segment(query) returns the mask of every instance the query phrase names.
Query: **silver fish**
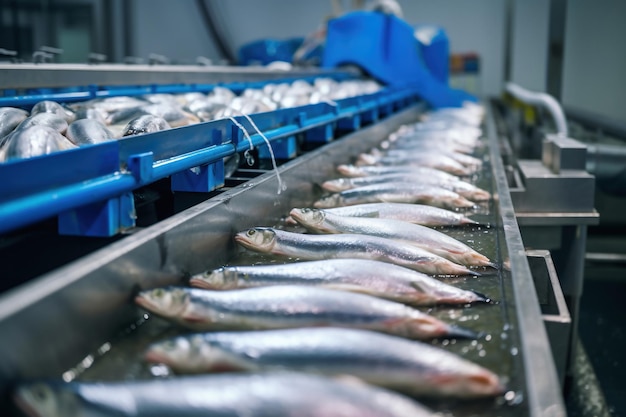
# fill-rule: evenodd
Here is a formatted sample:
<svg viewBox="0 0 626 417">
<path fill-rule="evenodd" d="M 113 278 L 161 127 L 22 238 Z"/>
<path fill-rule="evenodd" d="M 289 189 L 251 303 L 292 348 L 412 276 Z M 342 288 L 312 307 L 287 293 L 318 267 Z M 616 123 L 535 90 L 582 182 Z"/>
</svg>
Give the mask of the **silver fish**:
<svg viewBox="0 0 626 417">
<path fill-rule="evenodd" d="M 34 105 L 31 111 L 31 116 L 42 113 L 48 113 L 53 114 L 65 120 L 68 124 L 74 121 L 76 117 L 73 111 L 69 109 L 64 107 L 57 103 L 53 101 L 41 101 Z"/>
<path fill-rule="evenodd" d="M 360 177 L 395 174 L 411 174 L 417 177 L 431 177 L 443 181 L 453 182 L 459 180 L 459 177 L 433 168 L 412 166 L 366 166 L 344 165 L 337 166 L 337 171 L 341 174 L 348 177 Z"/>
<path fill-rule="evenodd" d="M 32 115 L 24 120 L 16 127 L 15 131 L 29 128 L 33 126 L 43 126 L 51 128 L 63 135 L 65 134 L 68 127 L 66 120 L 53 113 L 47 113 L 45 112 Z"/>
<path fill-rule="evenodd" d="M 424 339 L 440 337 L 457 337 L 476 338 L 476 334 L 469 330 L 448 324 L 406 305 L 362 294 L 311 287 L 288 285 L 224 291 L 211 291 L 202 289 L 182 287 L 159 288 L 140 292 L 134 300 L 138 305 L 151 312 L 185 327 L 198 330 L 259 330 L 287 328 L 327 326 L 367 329 L 409 338 Z"/>
<path fill-rule="evenodd" d="M 7 142 L 3 148 L 6 160 L 30 158 L 55 152 L 74 148 L 75 146 L 59 133 L 53 129 L 42 125 L 35 125 L 30 127 L 18 130 L 11 134 Z"/>
<path fill-rule="evenodd" d="M 486 191 L 467 182 L 459 180 L 453 181 L 441 180 L 434 177 L 426 176 L 417 176 L 413 173 L 407 173 L 385 174 L 381 175 L 352 178 L 340 178 L 326 181 L 322 184 L 322 188 L 328 191 L 335 192 L 339 192 L 351 189 L 370 185 L 400 183 L 407 183 L 421 185 L 432 185 L 455 192 L 468 199 L 474 201 L 485 201 L 491 199 L 491 194 Z"/>
<path fill-rule="evenodd" d="M 163 119 L 172 127 L 178 127 L 201 122 L 199 118 L 193 114 L 187 112 L 176 106 L 164 104 L 153 104 L 151 105 L 140 107 L 141 114 L 152 115 Z"/>
<path fill-rule="evenodd" d="M 320 210 L 307 208 L 301 209 L 295 208 L 290 211 L 290 216 L 309 230 L 318 233 L 348 233 L 368 235 L 403 241 L 421 248 L 456 263 L 469 266 L 494 266 L 487 257 L 479 253 L 465 244 L 445 234 L 428 227 L 397 220 L 351 217 L 337 215 Z"/>
<path fill-rule="evenodd" d="M 113 133 L 102 123 L 94 119 L 81 119 L 70 124 L 66 133 L 66 137 L 73 143 L 78 146 L 93 144 L 109 141 L 114 139 Z"/>
<path fill-rule="evenodd" d="M 455 225 L 478 224 L 464 215 L 440 208 L 426 205 L 397 203 L 369 203 L 349 206 L 323 209 L 324 211 L 343 216 L 381 218 L 398 220 L 428 226 L 448 226 Z"/>
<path fill-rule="evenodd" d="M 0 147 L 3 141 L 1 140 L 12 132 L 18 125 L 28 117 L 28 112 L 24 110 L 16 108 L 8 107 L 2 107 L 0 110 Z"/>
<path fill-rule="evenodd" d="M 410 150 L 421 149 L 434 149 L 440 151 L 440 150 L 453 151 L 458 153 L 469 154 L 473 153 L 475 147 L 457 143 L 451 140 L 442 140 L 439 138 L 412 140 L 409 139 L 392 141 L 388 139 L 383 141 L 379 144 L 380 149 L 384 151 L 389 150 L 397 150 L 406 149 Z"/>
<path fill-rule="evenodd" d="M 382 203 L 386 202 L 395 203 L 418 203 L 430 205 L 442 208 L 456 209 L 461 208 L 471 208 L 476 205 L 467 199 L 452 191 L 439 187 L 427 185 L 418 185 L 402 183 L 394 184 L 379 184 L 354 188 L 322 198 L 314 203 L 315 208 L 328 208 L 368 203 Z"/>
<path fill-rule="evenodd" d="M 391 149 L 384 151 L 382 155 L 393 158 L 408 159 L 412 158 L 416 152 L 422 152 L 430 154 L 437 154 L 445 156 L 455 160 L 465 166 L 471 168 L 480 168 L 482 165 L 482 161 L 475 157 L 461 153 L 452 151 L 449 149 L 433 149 L 421 146 L 415 146 L 411 147 L 406 147 L 402 149 Z"/>
<path fill-rule="evenodd" d="M 150 115 L 144 115 L 136 118 L 130 121 L 123 130 L 122 136 L 128 136 L 147 133 L 151 133 L 169 129 L 171 128 L 167 122 L 162 118 Z"/>
<path fill-rule="evenodd" d="M 369 331 L 352 329 L 323 328 L 209 333 L 180 336 L 150 345 L 145 355 L 146 361 L 165 364 L 179 374 L 204 373 L 227 370 L 252 372 L 265 371 L 294 371 L 318 374 L 327 376 L 350 375 L 372 384 L 412 395 L 425 395 L 438 397 L 475 398 L 494 396 L 503 393 L 503 385 L 494 373 L 443 349 L 427 344 Z"/>
<path fill-rule="evenodd" d="M 232 266 L 224 267 L 193 276 L 190 280 L 191 285 L 196 287 L 215 290 L 223 290 L 264 286 L 285 285 L 308 285 L 331 289 L 362 293 L 403 303 L 417 306 L 443 304 L 465 304 L 477 302 L 487 302 L 491 300 L 480 294 L 453 287 L 431 277 L 413 270 L 384 262 L 360 259 L 329 259 L 326 260 L 280 264 L 245 266 Z"/>
<path fill-rule="evenodd" d="M 210 100 L 206 98 L 201 100 L 197 100 L 189 104 L 185 109 L 196 116 L 203 121 L 211 121 L 216 119 L 216 116 L 219 111 L 222 111 L 227 108 L 227 105 L 223 103 Z"/>
<path fill-rule="evenodd" d="M 313 235 L 294 233 L 263 227 L 256 227 L 235 234 L 235 241 L 246 248 L 259 252 L 288 256 L 305 260 L 342 259 L 348 258 L 377 260 L 403 266 L 423 273 L 443 275 L 481 275 L 462 266 L 410 244 L 380 237 L 354 234 L 324 235 Z"/>
<path fill-rule="evenodd" d="M 31 417 L 102 417 L 107 416 L 132 417 L 322 417 L 427 417 L 435 414 L 418 403 L 399 394 L 364 384 L 331 379 L 318 376 L 283 372 L 274 374 L 233 374 L 211 375 L 106 383 L 84 382 L 43 381 L 20 384 L 14 393 L 15 403 Z"/>
<path fill-rule="evenodd" d="M 457 161 L 447 156 L 434 152 L 422 152 L 402 157 L 400 156 L 386 156 L 378 157 L 363 153 L 359 155 L 356 165 L 375 165 L 386 166 L 409 165 L 428 167 L 441 170 L 459 176 L 468 176 L 472 174 L 474 170 L 463 165 Z"/>
<path fill-rule="evenodd" d="M 99 122 L 106 125 L 106 113 L 96 108 L 79 108 L 76 112 L 76 120 L 89 119 L 97 120 Z"/>
</svg>

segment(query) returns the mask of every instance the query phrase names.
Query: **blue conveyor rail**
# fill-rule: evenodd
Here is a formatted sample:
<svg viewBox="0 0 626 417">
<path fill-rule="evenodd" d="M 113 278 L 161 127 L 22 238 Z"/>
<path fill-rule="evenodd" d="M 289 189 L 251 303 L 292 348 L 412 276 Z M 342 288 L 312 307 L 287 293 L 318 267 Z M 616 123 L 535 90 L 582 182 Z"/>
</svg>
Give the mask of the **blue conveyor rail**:
<svg viewBox="0 0 626 417">
<path fill-rule="evenodd" d="M 214 181 L 210 189 L 195 189 L 191 191 L 209 191 L 223 185 L 223 158 L 250 149 L 250 144 L 240 129 L 229 118 L 140 135 L 23 160 L 10 161 L 0 165 L 0 234 L 58 215 L 60 234 L 110 236 L 134 225 L 134 208 L 132 190 L 169 176 L 189 175 L 194 178 L 203 168 L 207 176 L 218 175 L 221 163 L 221 179 Z M 374 122 L 419 101 L 417 93 L 410 88 L 385 88 L 377 93 L 340 100 L 335 103 L 323 103 L 250 115 L 255 123 L 270 141 L 273 147 L 302 133 L 322 132 L 322 142 L 331 139 L 335 128 L 355 130 L 363 123 Z M 255 147 L 259 147 L 260 155 L 265 143 L 246 118 L 240 116 L 235 118 L 248 132 Z M 0 97 L 0 105 L 20 105 L 32 104 L 43 99 L 41 95 L 15 98 L 12 102 Z M 59 92 L 45 95 L 46 99 L 59 100 L 59 94 L 66 94 L 68 101 L 76 101 L 78 96 Z M 160 86 L 150 92 L 182 92 L 177 88 Z M 122 95 L 129 95 L 129 89 L 115 89 Z M 208 87 L 188 91 L 210 91 Z M 259 87 L 241 84 L 241 88 Z M 146 94 L 140 89 L 133 94 Z M 94 98 L 90 95 L 80 99 Z"/>
</svg>

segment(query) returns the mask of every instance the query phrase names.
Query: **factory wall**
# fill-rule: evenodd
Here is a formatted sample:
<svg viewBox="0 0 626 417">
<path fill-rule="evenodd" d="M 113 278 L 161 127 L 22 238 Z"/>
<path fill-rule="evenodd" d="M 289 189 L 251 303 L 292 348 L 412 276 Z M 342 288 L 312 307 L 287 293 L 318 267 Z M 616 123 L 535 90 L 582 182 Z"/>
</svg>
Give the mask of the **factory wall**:
<svg viewBox="0 0 626 417">
<path fill-rule="evenodd" d="M 503 57 L 505 22 L 504 15 L 506 2 L 499 0 L 475 0 L 471 2 L 460 0 L 442 0 L 435 2 L 428 0 L 400 0 L 406 20 L 411 23 L 432 23 L 442 25 L 449 35 L 452 52 L 478 52 L 482 59 L 481 89 L 484 95 L 499 94 L 503 81 Z M 285 38 L 305 35 L 314 30 L 333 13 L 330 1 L 290 0 L 265 0 L 261 2 L 254 0 L 230 0 L 212 3 L 218 23 L 227 40 L 232 51 L 236 52 L 242 44 L 265 37 Z M 134 55 L 145 56 L 152 52 L 163 54 L 177 60 L 193 60 L 199 54 L 215 59 L 218 54 L 199 15 L 195 2 L 190 0 L 177 1 L 175 9 L 168 0 L 135 0 L 133 16 L 135 35 Z"/>
<path fill-rule="evenodd" d="M 562 100 L 565 105 L 620 120 L 626 120 L 626 57 L 623 44 L 626 37 L 626 26 L 623 21 L 626 14 L 626 2 L 622 0 L 597 0 L 592 2 L 583 0 L 570 0 L 567 5 L 566 35 L 564 57 L 564 72 L 562 82 Z"/>
</svg>

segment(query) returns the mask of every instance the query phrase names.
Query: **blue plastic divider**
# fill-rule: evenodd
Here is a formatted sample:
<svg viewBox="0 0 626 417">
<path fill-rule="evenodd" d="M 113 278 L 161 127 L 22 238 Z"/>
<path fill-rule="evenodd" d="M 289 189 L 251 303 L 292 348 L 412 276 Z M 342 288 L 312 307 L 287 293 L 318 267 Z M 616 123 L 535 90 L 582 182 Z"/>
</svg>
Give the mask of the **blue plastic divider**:
<svg viewBox="0 0 626 417">
<path fill-rule="evenodd" d="M 222 158 L 250 149 L 250 144 L 238 127 L 228 118 L 118 140 L 28 159 L 10 161 L 0 165 L 0 233 L 4 233 L 59 214 L 60 233 L 96 236 L 110 236 L 134 224 L 132 201 L 128 201 L 130 191 L 169 176 L 177 176 L 173 180 L 181 190 L 205 192 L 221 185 L 219 175 L 223 175 Z M 397 89 L 385 89 L 374 94 L 340 100 L 335 103 L 322 103 L 256 114 L 250 116 L 261 131 L 275 145 L 300 133 L 316 131 L 324 138 L 333 134 L 328 127 L 355 130 L 363 120 L 369 122 L 420 101 L 413 88 Z M 248 132 L 255 147 L 266 146 L 264 141 L 244 116 L 235 118 Z M 181 92 L 185 86 L 159 87 L 157 91 Z M 108 94 L 128 95 L 129 88 L 108 89 Z M 29 103 L 33 96 L 13 98 L 14 102 Z M 49 98 L 57 100 L 59 95 L 51 94 Z M 144 91 L 145 87 L 138 87 L 132 91 Z M 63 93 L 70 96 L 84 93 Z"/>
</svg>

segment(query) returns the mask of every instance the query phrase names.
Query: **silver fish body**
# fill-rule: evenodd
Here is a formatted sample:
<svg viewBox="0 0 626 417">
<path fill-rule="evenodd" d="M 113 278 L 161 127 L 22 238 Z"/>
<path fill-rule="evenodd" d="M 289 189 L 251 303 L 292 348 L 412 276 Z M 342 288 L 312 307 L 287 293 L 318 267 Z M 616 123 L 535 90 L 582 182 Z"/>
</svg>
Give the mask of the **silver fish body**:
<svg viewBox="0 0 626 417">
<path fill-rule="evenodd" d="M 467 208 L 473 208 L 475 204 L 455 192 L 431 185 L 419 185 L 403 183 L 398 183 L 386 184 L 377 184 L 359 187 L 337 193 L 320 199 L 314 203 L 314 207 L 319 208 L 329 208 L 359 204 L 370 203 L 417 203 L 431 205 L 437 207 L 450 209 Z"/>
<path fill-rule="evenodd" d="M 141 113 L 147 115 L 152 115 L 163 119 L 172 127 L 179 127 L 200 122 L 200 119 L 194 115 L 181 109 L 177 106 L 164 104 L 153 104 L 139 108 Z"/>
<path fill-rule="evenodd" d="M 150 115 L 144 115 L 136 118 L 130 121 L 123 130 L 122 136 L 130 136 L 139 134 L 150 133 L 166 130 L 171 128 L 167 122 L 163 119 L 159 117 Z"/>
<path fill-rule="evenodd" d="M 5 160 L 22 159 L 49 154 L 55 152 L 73 148 L 76 147 L 62 135 L 53 129 L 42 125 L 36 125 L 13 132 L 9 137 L 7 142 L 3 148 L 5 155 Z"/>
<path fill-rule="evenodd" d="M 484 296 L 457 288 L 410 269 L 379 261 L 359 259 L 329 259 L 325 260 L 280 264 L 245 266 L 230 266 L 220 268 L 192 277 L 189 284 L 196 287 L 215 290 L 222 290 L 280 285 L 306 285 L 362 293 L 411 305 L 462 304 L 488 301 Z"/>
<path fill-rule="evenodd" d="M 413 395 L 462 398 L 477 398 L 498 395 L 503 391 L 499 378 L 493 372 L 442 349 L 428 344 L 364 330 L 329 328 L 311 328 L 241 332 L 224 332 L 195 334 L 177 337 L 151 345 L 144 356 L 149 362 L 162 363 L 181 374 L 205 373 L 225 370 L 254 372 L 291 371 L 304 372 L 328 376 L 343 375 L 353 376 L 371 384 Z"/>
<path fill-rule="evenodd" d="M 383 156 L 379 157 L 368 154 L 360 154 L 356 165 L 374 165 L 389 166 L 406 165 L 423 166 L 441 170 L 454 175 L 465 176 L 471 175 L 474 171 L 448 156 L 440 154 L 436 152 L 421 152 L 410 155 L 404 156 Z"/>
<path fill-rule="evenodd" d="M 416 204 L 394 203 L 369 203 L 363 204 L 332 208 L 327 208 L 323 211 L 339 215 L 353 217 L 362 217 L 391 219 L 429 226 L 450 226 L 472 224 L 478 223 L 459 213 L 432 206 Z"/>
<path fill-rule="evenodd" d="M 479 168 L 482 164 L 481 160 L 475 157 L 458 152 L 444 149 L 434 149 L 426 147 L 415 146 L 410 148 L 398 149 L 390 149 L 385 151 L 383 155 L 393 158 L 406 159 L 412 158 L 416 152 L 424 152 L 430 154 L 436 153 L 450 158 L 458 162 L 467 167 Z"/>
<path fill-rule="evenodd" d="M 76 120 L 89 119 L 96 120 L 106 126 L 106 113 L 96 108 L 79 108 L 76 112 Z"/>
<path fill-rule="evenodd" d="M 66 133 L 66 137 L 75 145 L 80 146 L 94 144 L 112 140 L 114 139 L 113 133 L 102 123 L 94 119 L 80 119 L 70 124 Z"/>
<path fill-rule="evenodd" d="M 107 416 L 130 417 L 310 417 L 429 417 L 434 413 L 416 402 L 393 392 L 363 384 L 348 383 L 312 375 L 290 373 L 249 375 L 235 374 L 211 375 L 109 383 L 45 381 L 20 384 L 14 393 L 15 403 L 32 417 L 102 417 Z"/>
<path fill-rule="evenodd" d="M 459 180 L 459 177 L 437 169 L 425 167 L 411 166 L 373 166 L 339 165 L 336 170 L 343 175 L 349 177 L 361 177 L 382 175 L 399 174 L 413 175 L 417 177 L 431 177 L 443 181 L 453 182 Z"/>
<path fill-rule="evenodd" d="M 141 291 L 134 300 L 142 308 L 183 326 L 197 330 L 257 330 L 329 326 L 372 330 L 415 339 L 426 339 L 438 337 L 477 337 L 473 332 L 450 325 L 406 305 L 366 295 L 305 286 L 287 285 L 224 291 L 211 291 L 202 289 L 182 287 L 170 287 Z"/>
<path fill-rule="evenodd" d="M 263 227 L 256 227 L 235 234 L 235 241 L 247 248 L 258 252 L 282 255 L 305 260 L 344 259 L 364 259 L 377 260 L 403 266 L 424 273 L 442 275 L 481 275 L 462 266 L 410 244 L 380 237 L 354 234 L 322 235 L 313 235 L 294 233 Z"/>
<path fill-rule="evenodd" d="M 68 124 L 73 122 L 76 118 L 76 117 L 73 111 L 53 101 L 49 101 L 45 100 L 35 104 L 31 110 L 31 116 L 42 113 L 48 113 L 53 114 L 65 120 Z"/>
<path fill-rule="evenodd" d="M 14 132 L 32 127 L 33 126 L 43 126 L 51 128 L 63 135 L 65 134 L 68 127 L 68 124 L 65 119 L 62 118 L 55 114 L 51 113 L 44 112 L 32 115 L 21 122 L 16 128 Z"/>
<path fill-rule="evenodd" d="M 468 199 L 474 201 L 482 201 L 487 200 L 491 197 L 490 193 L 475 186 L 467 182 L 459 180 L 453 181 L 442 180 L 429 176 L 417 176 L 412 173 L 408 172 L 406 173 L 385 174 L 381 175 L 352 178 L 340 178 L 326 181 L 322 184 L 322 188 L 328 191 L 335 192 L 339 192 L 355 188 L 371 185 L 399 183 L 407 183 L 415 185 L 430 185 L 435 186 L 455 192 Z"/>
<path fill-rule="evenodd" d="M 10 107 L 2 107 L 0 110 L 0 145 L 3 143 L 2 139 L 12 132 L 18 125 L 28 117 L 28 112 L 24 110 L 16 108 Z"/>
<path fill-rule="evenodd" d="M 361 234 L 404 241 L 456 263 L 471 266 L 493 266 L 488 258 L 461 242 L 445 234 L 428 227 L 397 220 L 353 217 L 342 216 L 315 209 L 296 209 L 291 209 L 290 216 L 309 230 L 318 233 L 348 233 Z"/>
</svg>

